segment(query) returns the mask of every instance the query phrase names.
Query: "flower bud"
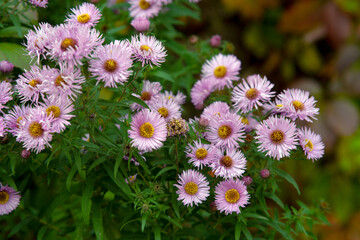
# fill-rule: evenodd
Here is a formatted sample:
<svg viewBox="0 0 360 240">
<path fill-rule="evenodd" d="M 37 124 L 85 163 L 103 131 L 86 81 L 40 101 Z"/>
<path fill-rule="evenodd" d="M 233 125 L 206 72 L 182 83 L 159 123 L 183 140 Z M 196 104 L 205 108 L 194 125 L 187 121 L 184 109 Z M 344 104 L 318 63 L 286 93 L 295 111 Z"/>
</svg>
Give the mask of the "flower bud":
<svg viewBox="0 0 360 240">
<path fill-rule="evenodd" d="M 198 42 L 198 37 L 194 35 L 193 35 L 189 38 L 189 42 L 192 44 L 194 44 Z"/>
<path fill-rule="evenodd" d="M 213 35 L 210 40 L 210 45 L 213 47 L 219 47 L 221 43 L 221 39 L 222 40 L 220 35 Z"/>
<path fill-rule="evenodd" d="M 0 71 L 4 73 L 8 73 L 12 71 L 14 67 L 14 65 L 8 61 L 4 60 L 2 61 L 0 61 Z"/>
<path fill-rule="evenodd" d="M 134 18 L 131 22 L 131 24 L 137 31 L 142 32 L 149 30 L 150 25 L 150 21 L 145 17 L 138 17 Z"/>
<path fill-rule="evenodd" d="M 199 120 L 199 122 L 200 126 L 207 127 L 209 124 L 209 120 L 207 118 L 203 117 L 202 116 Z"/>
<path fill-rule="evenodd" d="M 24 159 L 26 159 L 30 157 L 31 153 L 29 150 L 23 149 L 21 153 L 21 157 Z"/>
<path fill-rule="evenodd" d="M 252 185 L 250 184 L 254 181 L 253 180 L 250 176 L 244 176 L 243 179 L 242 179 L 245 185 L 246 186 Z"/>
<path fill-rule="evenodd" d="M 270 174 L 270 171 L 268 169 L 264 169 L 260 171 L 260 173 L 261 177 L 265 179 L 269 178 Z"/>
</svg>

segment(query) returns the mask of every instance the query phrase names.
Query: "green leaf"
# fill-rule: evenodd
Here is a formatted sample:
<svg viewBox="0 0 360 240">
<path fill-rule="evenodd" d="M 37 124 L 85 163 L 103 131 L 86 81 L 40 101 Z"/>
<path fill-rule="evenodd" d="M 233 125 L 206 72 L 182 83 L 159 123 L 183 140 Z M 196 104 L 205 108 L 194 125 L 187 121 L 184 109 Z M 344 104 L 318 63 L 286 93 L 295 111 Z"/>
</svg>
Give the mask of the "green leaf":
<svg viewBox="0 0 360 240">
<path fill-rule="evenodd" d="M 82 205 L 81 203 L 82 213 L 85 224 L 89 224 L 90 218 L 90 214 L 92 202 L 91 199 L 93 193 L 94 185 L 94 179 L 91 179 L 86 182 L 84 190 L 82 196 Z"/>
<path fill-rule="evenodd" d="M 172 194 L 172 205 L 175 213 L 178 218 L 180 218 L 179 208 L 177 199 L 177 195 L 175 191 L 173 191 Z"/>
<path fill-rule="evenodd" d="M 100 202 L 96 201 L 94 201 L 92 212 L 92 221 L 94 230 L 96 237 L 97 240 L 103 240 L 104 238 L 104 237 L 103 219 L 100 204 Z"/>
<path fill-rule="evenodd" d="M 161 71 L 157 71 L 151 74 L 153 75 L 160 78 L 164 79 L 173 83 L 175 82 L 175 81 L 172 76 L 165 72 Z"/>
<path fill-rule="evenodd" d="M 161 240 L 161 235 L 160 226 L 155 226 L 154 229 L 154 234 L 155 240 Z"/>
<path fill-rule="evenodd" d="M 130 189 L 128 185 L 123 177 L 120 173 L 118 173 L 116 179 L 114 176 L 113 169 L 112 169 L 107 165 L 104 164 L 104 167 L 106 171 L 115 184 L 127 195 L 123 196 L 126 197 L 128 199 L 132 199 L 132 194 Z"/>
<path fill-rule="evenodd" d="M 90 166 L 88 170 L 88 173 L 94 168 L 107 160 L 107 158 L 105 157 L 101 157 L 97 159 L 90 165 Z"/>
<path fill-rule="evenodd" d="M 148 216 L 148 214 L 144 214 L 141 219 L 141 230 L 143 233 L 146 225 L 146 223 Z"/>
<path fill-rule="evenodd" d="M 175 225 L 176 225 L 180 228 L 182 229 L 183 228 L 181 224 L 168 216 L 163 216 L 161 217 L 172 223 Z"/>
<path fill-rule="evenodd" d="M 48 228 L 47 225 L 43 225 L 40 229 L 37 234 L 37 240 L 42 240 L 44 237 L 46 233 Z"/>
<path fill-rule="evenodd" d="M 19 36 L 18 32 L 18 28 L 14 26 L 9 27 L 5 28 L 4 28 L 0 30 L 0 38 L 7 38 L 11 37 L 16 38 L 22 38 L 30 29 L 25 27 L 21 27 L 21 36 Z"/>
<path fill-rule="evenodd" d="M 24 226 L 33 221 L 32 220 L 29 216 L 29 218 L 26 218 L 21 221 L 14 227 L 13 227 L 11 231 L 7 237 L 9 238 L 20 231 Z"/>
<path fill-rule="evenodd" d="M 77 169 L 75 165 L 73 165 L 67 177 L 66 182 L 66 188 L 69 192 L 70 190 L 71 180 L 72 180 L 77 171 Z"/>
<path fill-rule="evenodd" d="M 147 174 L 151 175 L 151 173 L 142 157 L 141 157 L 137 151 L 133 151 L 133 155 L 134 155 L 136 159 L 145 171 Z M 129 160 L 130 162 L 130 157 Z"/>
<path fill-rule="evenodd" d="M 300 190 L 295 180 L 286 172 L 278 168 L 274 168 L 274 172 L 278 175 L 283 178 L 291 184 L 292 184 L 297 191 L 300 196 L 301 194 Z"/>
<path fill-rule="evenodd" d="M 250 213 L 243 213 L 243 216 L 246 217 L 254 218 L 267 221 L 268 219 L 268 218 L 256 213 L 252 213 L 248 212 Z"/>
<path fill-rule="evenodd" d="M 155 175 L 155 179 L 160 176 L 165 172 L 172 170 L 176 170 L 176 167 L 174 166 L 169 166 L 171 167 L 166 167 L 160 170 L 156 176 Z"/>
<path fill-rule="evenodd" d="M 114 176 L 116 179 L 117 174 L 120 164 L 123 160 L 123 155 L 121 154 L 119 154 L 116 159 L 114 166 Z M 130 159 L 129 160 L 130 162 Z"/>
<path fill-rule="evenodd" d="M 252 240 L 253 239 L 251 234 L 245 225 L 243 228 L 243 232 L 247 240 Z"/>
<path fill-rule="evenodd" d="M 128 25 L 124 25 L 122 26 L 110 29 L 106 31 L 106 34 L 112 35 L 117 33 L 126 28 L 127 26 Z"/>
<path fill-rule="evenodd" d="M 238 221 L 235 226 L 235 240 L 239 240 L 240 239 L 241 231 L 241 222 Z"/>
<path fill-rule="evenodd" d="M 0 179 L 3 179 L 3 181 L 0 181 L 1 182 L 3 183 L 1 184 L 5 184 L 5 183 L 9 185 L 16 190 L 17 190 L 16 184 L 15 183 L 11 177 L 6 173 L 4 173 L 0 168 Z"/>
<path fill-rule="evenodd" d="M 14 43 L 0 43 L 0 61 L 4 60 L 8 60 L 10 62 L 15 66 L 20 68 L 29 70 L 30 68 L 30 64 L 31 60 L 30 56 L 28 56 L 26 51 L 24 47 L 18 44 Z"/>
<path fill-rule="evenodd" d="M 149 106 L 142 100 L 141 99 L 131 95 L 130 94 L 127 98 L 132 101 L 144 107 L 149 109 Z"/>
<path fill-rule="evenodd" d="M 79 152 L 74 152 L 73 154 L 75 158 L 75 164 L 78 170 L 79 174 L 84 181 L 86 178 L 86 170 L 85 172 L 82 168 L 82 164 L 80 154 Z"/>
<path fill-rule="evenodd" d="M 10 18 L 14 25 L 15 25 L 16 29 L 16 31 L 18 35 L 20 38 L 24 36 L 22 36 L 21 28 L 21 24 L 20 20 L 19 15 L 15 14 L 10 14 Z"/>
</svg>

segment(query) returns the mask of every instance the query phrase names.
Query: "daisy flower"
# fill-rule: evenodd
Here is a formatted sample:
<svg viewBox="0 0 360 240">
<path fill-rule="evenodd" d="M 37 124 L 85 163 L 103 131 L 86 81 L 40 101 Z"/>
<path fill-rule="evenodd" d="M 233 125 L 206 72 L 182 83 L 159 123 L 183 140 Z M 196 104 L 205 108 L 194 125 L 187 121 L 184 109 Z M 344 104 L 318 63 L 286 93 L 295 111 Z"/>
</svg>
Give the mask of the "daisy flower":
<svg viewBox="0 0 360 240">
<path fill-rule="evenodd" d="M 161 63 L 165 62 L 165 58 L 167 54 L 165 49 L 161 42 L 157 40 L 154 36 L 147 36 L 143 34 L 140 33 L 140 34 L 136 36 L 132 36 L 131 40 L 131 44 L 133 49 L 134 59 L 138 60 L 138 61 L 142 62 L 143 67 L 145 64 L 149 64 L 151 68 L 153 63 L 155 65 L 160 67 L 160 63 Z"/>
<path fill-rule="evenodd" d="M 141 93 L 141 95 L 133 94 L 132 95 L 142 100 L 147 104 L 148 104 L 153 101 L 159 97 L 159 94 L 162 89 L 162 87 L 159 82 L 151 82 L 148 80 L 144 80 L 143 87 Z M 143 109 L 143 106 L 140 105 L 136 103 L 130 105 L 131 110 L 134 111 Z"/>
<path fill-rule="evenodd" d="M 248 76 L 246 82 L 245 80 L 236 87 L 234 89 L 232 93 L 232 102 L 234 102 L 234 106 L 238 111 L 242 110 L 245 114 L 250 111 L 255 107 L 257 109 L 259 105 L 261 107 L 263 102 L 268 102 L 274 96 L 274 92 L 270 92 L 274 85 L 268 81 L 266 77 L 262 78 L 258 75 L 252 75 Z"/>
<path fill-rule="evenodd" d="M 2 112 L 2 109 L 7 108 L 9 107 L 5 106 L 4 106 L 7 102 L 13 99 L 12 96 L 13 92 L 10 90 L 12 90 L 12 86 L 9 82 L 3 81 L 0 84 L 0 112 Z"/>
<path fill-rule="evenodd" d="M 145 109 L 134 115 L 131 124 L 131 128 L 128 132 L 131 139 L 131 144 L 139 150 L 142 151 L 151 151 L 160 148 L 163 144 L 166 139 L 167 134 L 166 123 L 165 121 L 158 113 Z"/>
<path fill-rule="evenodd" d="M 283 157 L 286 157 L 290 155 L 290 150 L 295 149 L 298 140 L 296 134 L 296 127 L 294 123 L 287 119 L 283 116 L 279 117 L 275 116 L 272 116 L 265 120 L 257 126 L 256 137 L 258 143 L 260 144 L 258 148 L 261 152 L 266 152 L 266 156 L 268 155 L 279 160 Z"/>
<path fill-rule="evenodd" d="M 213 156 L 210 163 L 210 166 L 215 175 L 215 176 L 219 176 L 228 179 L 236 177 L 240 177 L 245 171 L 246 167 L 246 160 L 244 156 L 241 152 L 236 150 L 235 148 L 230 148 L 232 149 L 227 149 L 224 151 L 221 149 L 217 149 L 216 153 Z"/>
<path fill-rule="evenodd" d="M 33 5 L 40 7 L 46 8 L 47 6 L 48 0 L 29 0 L 29 4 L 30 3 Z"/>
<path fill-rule="evenodd" d="M 217 121 L 211 121 L 209 126 L 210 130 L 207 135 L 207 139 L 215 145 L 215 146 L 220 147 L 234 148 L 239 146 L 239 142 L 243 142 L 244 134 L 244 125 L 241 121 L 238 115 L 234 113 L 228 113 L 218 118 Z"/>
<path fill-rule="evenodd" d="M 149 22 L 148 18 L 144 17 L 138 17 L 134 18 L 131 22 L 131 24 L 137 31 L 142 32 L 149 30 L 150 26 L 150 20 Z"/>
<path fill-rule="evenodd" d="M 29 30 L 29 31 L 25 37 L 26 39 L 26 43 L 24 44 L 29 55 L 33 58 L 37 57 L 39 63 L 41 55 L 44 58 L 46 58 L 45 54 L 50 43 L 52 39 L 52 34 L 54 30 L 54 29 L 50 24 L 46 23 L 40 23 L 38 27 L 34 26 L 35 31 L 33 30 Z"/>
<path fill-rule="evenodd" d="M 305 127 L 302 128 L 297 130 L 297 133 L 301 147 L 303 148 L 304 152 L 308 159 L 316 160 L 322 157 L 324 153 L 324 145 L 321 139 L 321 136 L 313 132 L 309 129 Z"/>
<path fill-rule="evenodd" d="M 244 182 L 238 179 L 231 179 L 220 182 L 215 188 L 215 201 L 217 208 L 221 212 L 225 212 L 226 215 L 230 214 L 234 212 L 238 214 L 240 213 L 240 207 L 245 207 L 249 202 L 250 197 L 244 184 Z"/>
<path fill-rule="evenodd" d="M 183 93 L 182 94 L 179 90 L 175 96 L 171 91 L 165 91 L 165 92 L 161 94 L 165 99 L 170 99 L 174 101 L 178 104 L 181 105 L 185 103 L 186 101 L 186 97 Z"/>
<path fill-rule="evenodd" d="M 202 68 L 202 78 L 209 79 L 213 82 L 216 89 L 221 90 L 225 87 L 232 87 L 232 81 L 235 81 L 239 79 L 238 75 L 241 68 L 241 62 L 233 55 L 228 55 L 218 54 L 211 59 L 206 61 Z"/>
<path fill-rule="evenodd" d="M 150 109 L 155 112 L 158 112 L 162 118 L 164 118 L 166 122 L 173 118 L 179 118 L 181 117 L 180 106 L 174 101 L 162 98 L 158 98 L 150 103 L 149 106 Z"/>
<path fill-rule="evenodd" d="M 208 144 L 202 144 L 200 140 L 196 141 L 194 141 L 194 145 L 189 144 L 186 148 L 186 156 L 190 158 L 188 162 L 193 164 L 194 166 L 199 168 L 200 169 L 201 169 L 206 166 L 208 166 L 209 162 L 212 158 L 216 150 L 212 145 Z"/>
<path fill-rule="evenodd" d="M 66 22 L 89 27 L 94 27 L 99 21 L 101 17 L 101 14 L 99 10 L 94 4 L 85 2 L 81 5 L 75 8 L 71 8 L 72 14 L 68 15 L 66 20 L 64 21 Z"/>
<path fill-rule="evenodd" d="M 51 42 L 48 47 L 48 51 L 47 53 L 51 59 L 56 60 L 63 61 L 77 65 L 77 64 L 81 65 L 81 58 L 88 58 L 94 49 L 102 44 L 104 40 L 96 29 L 92 29 L 88 27 L 84 26 L 80 26 L 73 24 L 61 24 L 54 28 L 53 38 Z"/>
<path fill-rule="evenodd" d="M 16 105 L 5 115 L 5 119 L 4 119 L 9 132 L 13 134 L 15 136 L 17 135 L 19 130 L 22 126 L 22 122 L 27 114 L 29 113 L 29 110 L 30 108 L 24 105 L 19 106 Z"/>
<path fill-rule="evenodd" d="M 8 214 L 17 208 L 20 202 L 20 197 L 21 199 L 20 193 L 16 191 L 12 188 L 8 186 L 3 186 L 1 182 L 0 184 L 0 215 L 6 215 Z"/>
<path fill-rule="evenodd" d="M 179 177 L 178 184 L 174 184 L 178 189 L 176 192 L 179 196 L 177 200 L 179 201 L 181 200 L 185 206 L 191 206 L 196 205 L 196 206 L 206 200 L 209 195 L 209 191 L 210 189 L 209 184 L 204 175 L 194 170 L 190 169 L 182 172 L 182 173 Z"/>
<path fill-rule="evenodd" d="M 93 55 L 93 59 L 90 60 L 89 66 L 89 70 L 92 76 L 97 76 L 97 84 L 101 81 L 105 82 L 105 87 L 117 87 L 117 83 L 122 85 L 123 83 L 127 81 L 133 70 L 128 70 L 132 67 L 133 61 L 131 58 L 132 54 L 132 49 L 128 42 L 129 41 L 120 41 L 116 40 L 108 45 L 98 47 Z"/>
<path fill-rule="evenodd" d="M 23 103 L 29 101 L 33 103 L 37 103 L 39 100 L 39 96 L 43 96 L 43 83 L 46 77 L 42 74 L 42 70 L 38 67 L 34 65 L 32 65 L 30 71 L 26 71 L 21 75 L 19 75 L 19 77 L 16 81 L 17 83 L 15 87 L 15 88 L 18 92 L 20 96 L 22 104 Z"/>
<path fill-rule="evenodd" d="M 230 113 L 230 108 L 227 103 L 218 101 L 214 102 L 205 108 L 201 116 L 202 117 L 204 117 L 211 121 L 217 121 L 218 118 L 226 114 Z"/>
<path fill-rule="evenodd" d="M 34 151 L 38 153 L 43 150 L 47 146 L 51 147 L 49 142 L 52 140 L 52 135 L 53 131 L 51 127 L 52 116 L 48 116 L 46 112 L 42 107 L 38 106 L 38 107 L 30 109 L 28 114 L 24 116 L 24 120 L 21 122 L 23 126 L 21 126 L 17 135 L 17 141 L 22 141 L 25 149 Z"/>
<path fill-rule="evenodd" d="M 64 96 L 62 97 L 51 97 L 47 99 L 45 99 L 43 104 L 40 105 L 44 108 L 45 113 L 46 112 L 47 116 L 52 117 L 51 123 L 51 127 L 53 131 L 59 133 L 66 129 L 66 125 L 70 125 L 69 119 L 70 120 L 75 115 L 68 114 L 74 111 L 74 108 L 72 103 L 69 99 Z"/>
<path fill-rule="evenodd" d="M 129 10 L 130 12 L 130 16 L 133 17 L 142 17 L 151 18 L 158 15 L 158 14 L 162 7 L 161 2 L 162 1 L 154 0 L 129 0 L 129 4 L 131 5 Z"/>
<path fill-rule="evenodd" d="M 85 82 L 85 77 L 81 75 L 81 70 L 75 67 L 71 64 L 64 63 L 60 63 L 60 69 L 50 68 L 45 68 L 42 73 L 46 76 L 45 80 L 43 84 L 43 91 L 51 96 L 65 96 L 74 101 L 77 95 L 81 94 L 82 90 L 81 84 Z"/>
<path fill-rule="evenodd" d="M 312 123 L 312 119 L 316 119 L 315 116 L 319 114 L 319 109 L 315 107 L 316 101 L 313 96 L 309 97 L 309 92 L 298 89 L 287 89 L 277 96 L 278 98 L 276 102 L 276 105 L 281 107 L 281 110 L 284 115 L 294 120 L 298 118 L 301 120 L 305 120 Z"/>
<path fill-rule="evenodd" d="M 196 109 L 202 109 L 204 105 L 204 101 L 210 96 L 211 92 L 213 92 L 214 88 L 214 82 L 210 79 L 201 79 L 195 83 L 191 90 L 191 101 L 194 105 Z"/>
</svg>

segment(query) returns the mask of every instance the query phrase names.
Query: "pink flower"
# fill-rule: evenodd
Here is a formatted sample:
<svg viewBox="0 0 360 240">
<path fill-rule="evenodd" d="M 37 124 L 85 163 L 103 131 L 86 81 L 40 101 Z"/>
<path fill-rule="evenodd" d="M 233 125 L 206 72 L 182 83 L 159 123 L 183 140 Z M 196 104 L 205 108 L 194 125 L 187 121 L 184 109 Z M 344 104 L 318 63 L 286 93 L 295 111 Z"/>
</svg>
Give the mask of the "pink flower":
<svg viewBox="0 0 360 240">
<path fill-rule="evenodd" d="M 148 80 L 144 80 L 143 87 L 141 93 L 141 95 L 138 95 L 133 93 L 132 95 L 138 98 L 139 98 L 149 105 L 152 101 L 155 101 L 159 96 L 160 98 L 160 94 L 159 94 L 162 89 L 162 87 L 159 82 L 151 82 Z M 134 111 L 143 109 L 144 108 L 140 105 L 136 103 L 130 105 L 131 110 Z"/>
<path fill-rule="evenodd" d="M 221 43 L 221 36 L 219 35 L 213 35 L 210 40 L 210 45 L 213 47 L 219 47 Z"/>
<path fill-rule="evenodd" d="M 161 1 L 157 0 L 129 0 L 130 5 L 131 5 L 129 10 L 130 12 L 130 16 L 133 17 L 143 17 L 150 18 L 158 15 L 158 14 L 162 7 Z"/>
<path fill-rule="evenodd" d="M 25 102 L 30 101 L 33 103 L 37 103 L 39 100 L 39 96 L 43 96 L 43 83 L 45 80 L 46 76 L 42 74 L 42 70 L 38 67 L 34 65 L 32 65 L 30 71 L 26 71 L 21 75 L 19 75 L 19 77 L 16 81 L 17 83 L 15 87 L 15 88 L 18 92 L 20 96 L 21 102 Z"/>
<path fill-rule="evenodd" d="M 157 112 L 167 123 L 170 119 L 175 118 L 181 118 L 180 105 L 178 104 L 174 101 L 170 99 L 158 98 L 150 103 L 149 106 L 152 111 Z"/>
<path fill-rule="evenodd" d="M 213 92 L 214 88 L 214 82 L 210 79 L 201 79 L 195 83 L 191 90 L 191 101 L 194 105 L 196 109 L 202 109 L 204 105 L 204 101 L 210 96 L 211 92 Z"/>
<path fill-rule="evenodd" d="M 137 31 L 142 32 L 149 30 L 150 24 L 150 20 L 149 22 L 148 18 L 144 17 L 138 17 L 134 18 L 131 22 L 131 24 Z"/>
<path fill-rule="evenodd" d="M 4 81 L 0 83 L 0 112 L 2 112 L 2 109 L 7 108 L 9 108 L 8 107 L 4 105 L 9 101 L 13 99 L 12 96 L 13 92 L 11 91 L 12 89 L 12 85 L 8 82 Z"/>
<path fill-rule="evenodd" d="M 34 26 L 35 31 L 31 30 L 29 30 L 28 34 L 25 36 L 27 40 L 25 44 L 24 44 L 28 53 L 32 58 L 37 57 L 38 59 L 38 63 L 40 60 L 40 56 L 46 58 L 45 54 L 47 51 L 47 49 L 53 38 L 52 39 L 54 29 L 50 24 L 46 23 L 40 23 L 38 27 Z"/>
<path fill-rule="evenodd" d="M 304 152 L 308 159 L 316 160 L 322 157 L 324 153 L 324 145 L 321 139 L 321 136 L 313 132 L 309 129 L 305 127 L 302 128 L 297 130 L 297 136 L 298 134 L 300 144 L 304 151 Z"/>
<path fill-rule="evenodd" d="M 81 5 L 75 8 L 71 9 L 72 13 L 68 15 L 66 20 L 64 21 L 66 22 L 73 23 L 79 25 L 91 27 L 94 27 L 99 21 L 101 17 L 101 14 L 99 10 L 94 4 L 88 3 L 87 4 L 86 2 Z"/>
<path fill-rule="evenodd" d="M 218 101 L 214 102 L 205 108 L 201 116 L 211 121 L 217 121 L 218 118 L 226 114 L 230 113 L 230 108 L 228 104 L 224 102 L 223 102 Z"/>
<path fill-rule="evenodd" d="M 1 182 L 0 184 L 0 215 L 6 215 L 8 214 L 17 208 L 20 202 L 20 197 L 21 199 L 20 193 L 16 191 L 12 188 L 8 186 L 3 186 Z"/>
<path fill-rule="evenodd" d="M 15 105 L 5 116 L 5 122 L 8 129 L 8 132 L 12 133 L 14 136 L 18 135 L 19 129 L 23 126 L 22 122 L 28 114 L 30 109 L 30 108 L 24 105 L 19 106 Z"/>
<path fill-rule="evenodd" d="M 194 141 L 192 146 L 189 144 L 186 148 L 186 156 L 190 158 L 188 162 L 193 164 L 194 166 L 199 168 L 200 169 L 208 165 L 213 156 L 216 151 L 216 150 L 212 145 L 208 144 L 203 144 L 199 139 L 198 141 Z"/>
<path fill-rule="evenodd" d="M 14 66 L 13 64 L 6 60 L 2 60 L 4 61 L 0 61 L 0 72 L 7 73 L 11 72 L 13 70 Z"/>
<path fill-rule="evenodd" d="M 48 6 L 46 6 L 48 2 L 48 0 L 29 0 L 29 4 L 30 3 L 36 6 L 45 8 Z"/>
</svg>

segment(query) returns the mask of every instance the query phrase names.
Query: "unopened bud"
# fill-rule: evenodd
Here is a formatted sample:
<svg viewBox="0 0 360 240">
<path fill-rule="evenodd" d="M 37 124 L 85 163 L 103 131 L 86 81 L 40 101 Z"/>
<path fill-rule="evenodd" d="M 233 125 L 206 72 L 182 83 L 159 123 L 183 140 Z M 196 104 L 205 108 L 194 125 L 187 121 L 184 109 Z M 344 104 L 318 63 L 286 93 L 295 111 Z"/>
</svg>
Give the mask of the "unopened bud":
<svg viewBox="0 0 360 240">
<path fill-rule="evenodd" d="M 31 153 L 29 150 L 23 149 L 21 153 L 21 157 L 24 159 L 26 159 L 30 157 Z"/>
<path fill-rule="evenodd" d="M 268 169 L 264 169 L 260 171 L 260 173 L 261 177 L 265 179 L 269 178 L 270 174 L 270 171 Z"/>
<path fill-rule="evenodd" d="M 243 179 L 242 179 L 245 185 L 246 186 L 252 185 L 251 184 L 253 181 L 252 177 L 248 176 L 244 176 Z"/>
</svg>

